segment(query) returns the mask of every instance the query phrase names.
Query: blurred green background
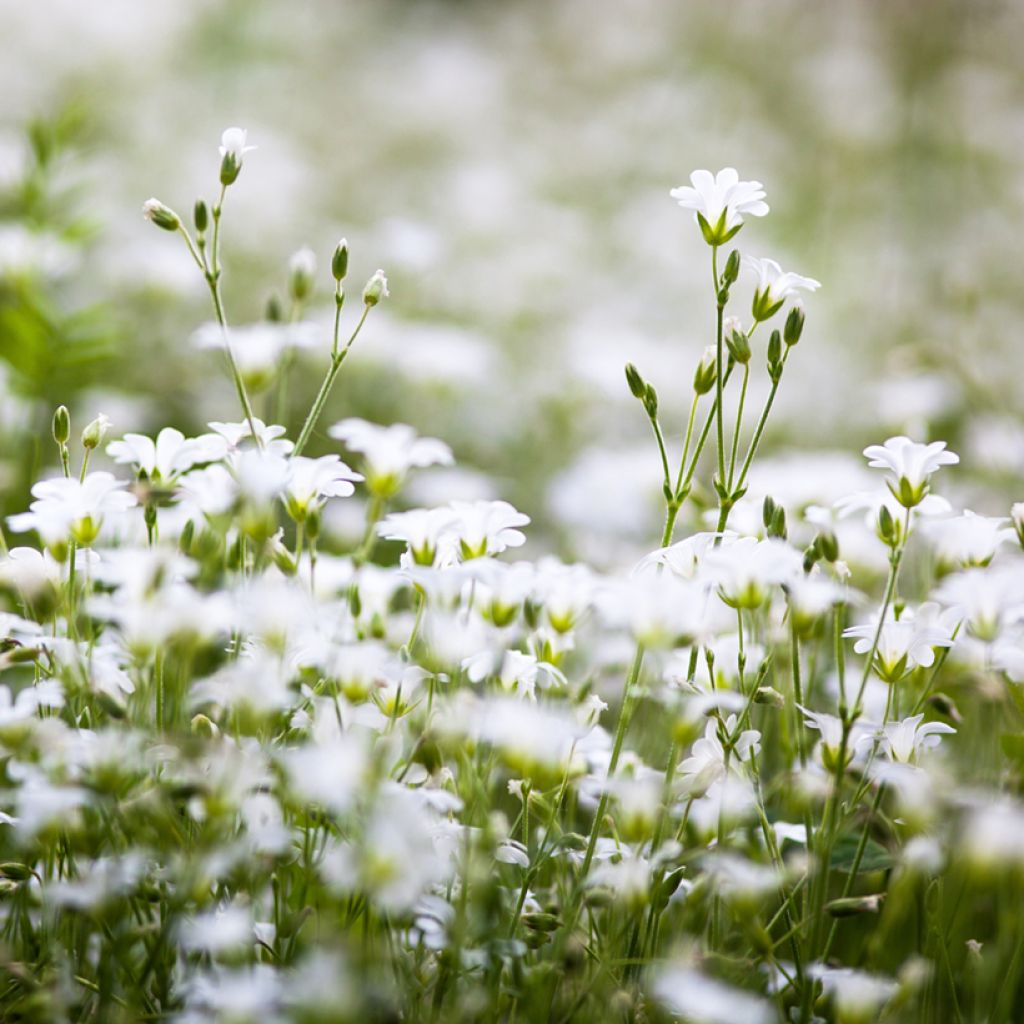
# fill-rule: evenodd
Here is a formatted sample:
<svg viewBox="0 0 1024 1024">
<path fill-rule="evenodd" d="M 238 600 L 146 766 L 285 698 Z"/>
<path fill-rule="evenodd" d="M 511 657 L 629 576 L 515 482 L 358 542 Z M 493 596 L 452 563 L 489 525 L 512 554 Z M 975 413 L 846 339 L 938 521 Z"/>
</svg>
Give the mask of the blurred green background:
<svg viewBox="0 0 1024 1024">
<path fill-rule="evenodd" d="M 545 544 L 601 561 L 654 535 L 659 505 L 657 455 L 621 374 L 629 358 L 658 386 L 671 438 L 682 436 L 693 365 L 714 331 L 706 245 L 667 193 L 695 168 L 731 165 L 765 184 L 773 213 L 744 227 L 736 244 L 821 280 L 766 443 L 772 451 L 812 447 L 849 453 L 898 431 L 948 440 L 964 457 L 960 499 L 985 512 L 1024 496 L 1021 232 L 1024 201 L 1024 3 L 989 0 L 852 0 L 843 4 L 788 0 L 565 2 L 187 0 L 79 2 L 0 0 L 0 351 L 3 512 L 23 507 L 28 485 L 55 454 L 46 443 L 52 407 L 67 402 L 77 426 L 106 411 L 118 433 L 239 418 L 231 386 L 214 354 L 196 349 L 191 335 L 211 315 L 203 282 L 179 241 L 142 220 L 141 203 L 153 194 L 186 215 L 199 194 L 214 200 L 221 129 L 241 124 L 255 146 L 225 208 L 226 302 L 233 325 L 260 321 L 270 295 L 284 295 L 288 256 L 305 244 L 318 252 L 322 285 L 306 315 L 322 325 L 323 348 L 299 360 L 288 393 L 293 436 L 323 372 L 332 306 L 329 258 L 339 235 L 350 239 L 352 292 L 379 266 L 387 269 L 393 297 L 373 316 L 340 380 L 312 452 L 331 449 L 323 429 L 346 414 L 407 422 L 450 441 L 465 473 L 436 479 L 419 500 L 500 493 L 530 513 Z"/>
</svg>

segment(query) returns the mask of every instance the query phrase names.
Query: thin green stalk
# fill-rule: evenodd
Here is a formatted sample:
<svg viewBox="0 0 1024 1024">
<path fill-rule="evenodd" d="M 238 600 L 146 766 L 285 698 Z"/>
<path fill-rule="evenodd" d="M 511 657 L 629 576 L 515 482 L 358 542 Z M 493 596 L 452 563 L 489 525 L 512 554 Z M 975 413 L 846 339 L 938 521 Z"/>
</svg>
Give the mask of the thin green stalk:
<svg viewBox="0 0 1024 1024">
<path fill-rule="evenodd" d="M 301 431 L 292 453 L 293 456 L 299 455 L 307 443 L 328 399 L 336 378 L 347 355 L 366 321 L 371 306 L 366 304 L 356 327 L 344 347 L 339 352 L 337 349 L 340 306 L 336 308 L 334 339 L 330 365 Z"/>
</svg>

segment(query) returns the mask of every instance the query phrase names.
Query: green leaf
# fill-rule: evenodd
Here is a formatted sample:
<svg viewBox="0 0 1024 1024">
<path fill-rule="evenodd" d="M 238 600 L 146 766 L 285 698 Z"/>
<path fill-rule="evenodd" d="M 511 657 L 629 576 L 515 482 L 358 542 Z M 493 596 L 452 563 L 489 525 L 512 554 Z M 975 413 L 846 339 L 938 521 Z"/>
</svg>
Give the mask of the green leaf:
<svg viewBox="0 0 1024 1024">
<path fill-rule="evenodd" d="M 894 866 L 894 859 L 887 849 L 875 840 L 868 839 L 864 851 L 857 873 L 886 870 Z M 853 866 L 860 838 L 858 834 L 850 834 L 839 837 L 833 848 L 831 862 L 831 868 L 848 873 Z"/>
</svg>

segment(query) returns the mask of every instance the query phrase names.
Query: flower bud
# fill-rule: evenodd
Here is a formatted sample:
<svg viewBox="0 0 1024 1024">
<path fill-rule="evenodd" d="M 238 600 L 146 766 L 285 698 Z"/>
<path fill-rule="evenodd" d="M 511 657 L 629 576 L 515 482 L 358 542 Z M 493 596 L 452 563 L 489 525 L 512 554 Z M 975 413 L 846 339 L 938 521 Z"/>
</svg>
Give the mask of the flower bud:
<svg viewBox="0 0 1024 1024">
<path fill-rule="evenodd" d="M 208 226 L 208 209 L 205 201 L 201 199 L 197 199 L 194 208 L 194 224 L 197 232 L 201 234 L 205 232 Z"/>
<path fill-rule="evenodd" d="M 650 419 L 655 419 L 658 411 L 658 399 L 656 389 L 651 385 L 647 383 L 642 401 L 646 412 Z"/>
<path fill-rule="evenodd" d="M 84 448 L 88 450 L 92 450 L 98 447 L 102 442 L 110 426 L 111 422 L 105 414 L 100 414 L 97 418 L 87 425 L 82 434 L 81 441 Z"/>
<path fill-rule="evenodd" d="M 634 397 L 640 400 L 644 399 L 646 388 L 646 384 L 634 364 L 628 362 L 625 367 L 625 373 L 628 385 L 631 392 Z"/>
<path fill-rule="evenodd" d="M 734 328 L 726 333 L 726 343 L 729 353 L 738 364 L 746 365 L 752 356 L 748 338 L 745 332 Z"/>
<path fill-rule="evenodd" d="M 839 557 L 839 548 L 838 541 L 834 533 L 830 531 L 823 531 L 818 536 L 817 541 L 817 545 L 823 559 L 829 563 L 833 563 L 837 561 Z"/>
<path fill-rule="evenodd" d="M 886 893 L 835 899 L 827 903 L 825 909 L 833 917 L 839 918 L 859 915 L 869 913 L 878 913 Z"/>
<path fill-rule="evenodd" d="M 773 383 L 777 383 L 781 377 L 783 368 L 782 357 L 782 341 L 779 330 L 772 330 L 767 350 L 767 366 L 770 377 Z"/>
<path fill-rule="evenodd" d="M 741 263 L 741 258 L 738 250 L 733 250 L 728 257 L 723 273 L 723 280 L 725 285 L 730 285 L 738 279 Z"/>
<path fill-rule="evenodd" d="M 289 262 L 289 289 L 292 297 L 295 301 L 300 302 L 307 298 L 312 291 L 317 267 L 316 254 L 307 246 L 294 253 Z"/>
<path fill-rule="evenodd" d="M 191 732 L 195 735 L 208 738 L 216 738 L 220 733 L 218 726 L 209 718 L 205 714 L 199 713 L 192 718 L 190 724 Z"/>
<path fill-rule="evenodd" d="M 780 692 L 769 686 L 761 686 L 756 691 L 753 699 L 754 703 L 771 706 L 777 708 L 783 708 L 785 705 L 785 698 Z"/>
<path fill-rule="evenodd" d="M 279 298 L 276 294 L 272 294 L 268 299 L 265 308 L 264 316 L 266 321 L 270 323 L 282 323 L 284 319 L 284 312 Z"/>
<path fill-rule="evenodd" d="M 786 319 L 784 326 L 784 341 L 787 346 L 795 345 L 800 339 L 804 327 L 805 315 L 803 308 L 798 305 L 794 305 L 791 309 Z"/>
<path fill-rule="evenodd" d="M 180 219 L 176 213 L 156 198 L 151 198 L 143 204 L 143 213 L 145 218 L 151 221 L 157 226 L 169 231 L 177 231 L 180 225 Z"/>
<path fill-rule="evenodd" d="M 68 409 L 63 404 L 57 408 L 54 414 L 52 422 L 52 432 L 54 440 L 59 446 L 64 446 L 68 441 L 70 434 L 70 419 Z"/>
<path fill-rule="evenodd" d="M 338 282 L 342 281 L 346 276 L 348 268 L 348 244 L 346 239 L 342 238 L 338 243 L 333 255 L 331 264 L 333 277 Z"/>
<path fill-rule="evenodd" d="M 695 371 L 693 382 L 694 391 L 699 396 L 706 394 L 715 386 L 716 376 L 716 351 L 714 346 L 709 346 L 705 350 Z"/>
<path fill-rule="evenodd" d="M 378 269 L 370 278 L 364 288 L 362 297 L 365 305 L 370 306 L 376 306 L 382 298 L 387 298 L 389 294 L 387 279 L 382 269 Z"/>
</svg>

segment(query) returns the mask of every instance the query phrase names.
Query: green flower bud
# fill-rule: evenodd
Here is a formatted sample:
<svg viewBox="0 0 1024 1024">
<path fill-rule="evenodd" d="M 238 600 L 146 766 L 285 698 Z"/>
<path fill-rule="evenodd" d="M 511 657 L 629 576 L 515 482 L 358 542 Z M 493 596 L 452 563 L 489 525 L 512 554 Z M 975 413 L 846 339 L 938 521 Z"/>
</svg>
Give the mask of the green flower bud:
<svg viewBox="0 0 1024 1024">
<path fill-rule="evenodd" d="M 762 510 L 762 522 L 766 529 L 769 527 L 773 519 L 777 505 L 771 496 L 766 496 L 763 503 Z"/>
<path fill-rule="evenodd" d="M 66 444 L 70 435 L 70 419 L 68 410 L 66 406 L 62 405 L 57 408 L 54 414 L 52 422 L 52 432 L 54 440 L 60 447 Z"/>
<path fill-rule="evenodd" d="M 833 563 L 839 559 L 839 548 L 838 541 L 834 533 L 830 531 L 825 531 L 820 533 L 817 539 L 818 548 L 823 558 L 828 562 Z"/>
<path fill-rule="evenodd" d="M 208 209 L 205 201 L 201 199 L 197 199 L 194 208 L 194 223 L 197 233 L 202 234 L 207 230 L 209 218 L 208 217 Z"/>
<path fill-rule="evenodd" d="M 334 278 L 338 283 L 346 277 L 348 268 L 348 244 L 346 239 L 342 238 L 337 245 L 332 258 L 331 270 Z"/>
<path fill-rule="evenodd" d="M 265 308 L 265 318 L 268 323 L 282 323 L 284 319 L 284 312 L 279 298 L 276 294 L 272 294 L 268 299 Z"/>
<path fill-rule="evenodd" d="M 646 412 L 650 419 L 655 419 L 658 411 L 658 398 L 655 388 L 651 385 L 647 383 L 642 401 Z"/>
<path fill-rule="evenodd" d="M 752 356 L 748 338 L 744 331 L 733 328 L 726 335 L 726 345 L 731 356 L 739 365 L 746 365 Z"/>
<path fill-rule="evenodd" d="M 738 250 L 733 250 L 728 257 L 723 273 L 723 278 L 724 282 L 727 286 L 732 284 L 738 279 L 741 263 L 741 258 Z"/>
<path fill-rule="evenodd" d="M 180 219 L 174 211 L 155 198 L 151 198 L 143 204 L 143 213 L 145 218 L 153 222 L 156 226 L 169 231 L 177 231 L 180 225 Z"/>
<path fill-rule="evenodd" d="M 633 396 L 639 400 L 643 400 L 646 392 L 646 384 L 634 364 L 628 362 L 625 367 L 625 374 L 629 388 Z"/>
<path fill-rule="evenodd" d="M 784 339 L 787 346 L 795 345 L 800 339 L 804 327 L 805 315 L 803 307 L 796 305 L 791 308 L 784 325 Z"/>
</svg>

